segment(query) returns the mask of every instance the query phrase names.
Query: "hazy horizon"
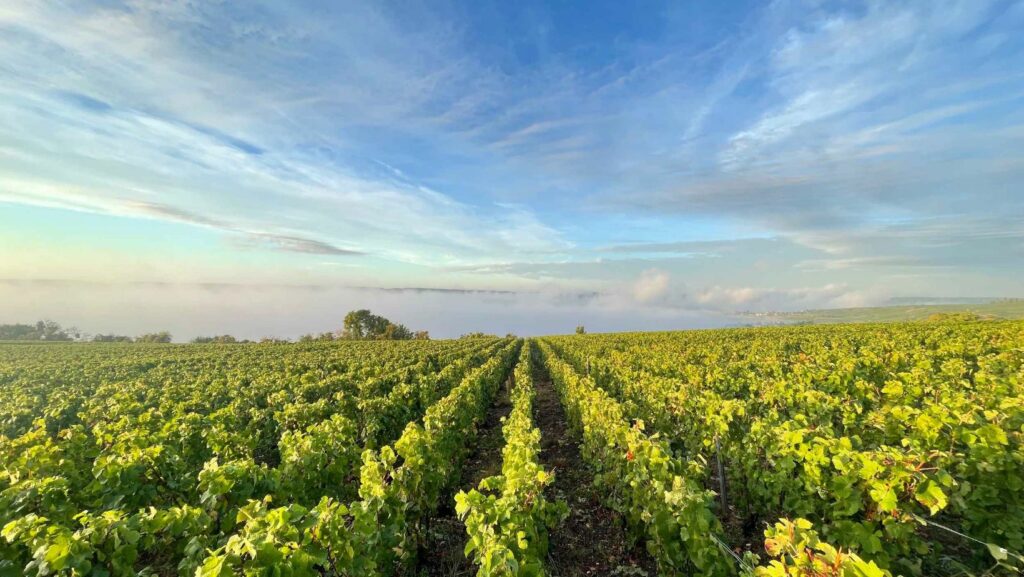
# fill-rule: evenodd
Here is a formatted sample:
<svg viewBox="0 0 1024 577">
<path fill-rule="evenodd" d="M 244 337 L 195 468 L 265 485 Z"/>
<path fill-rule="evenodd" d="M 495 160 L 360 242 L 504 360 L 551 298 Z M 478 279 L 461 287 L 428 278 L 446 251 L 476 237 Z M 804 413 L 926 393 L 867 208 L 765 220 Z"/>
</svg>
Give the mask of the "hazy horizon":
<svg viewBox="0 0 1024 577">
<path fill-rule="evenodd" d="M 432 338 L 453 338 L 472 332 L 534 336 L 571 333 L 581 323 L 591 332 L 726 327 L 748 322 L 724 313 L 667 309 L 637 309 L 613 296 L 469 292 L 403 291 L 325 287 L 156 285 L 108 286 L 97 284 L 72 291 L 52 284 L 37 286 L 33 291 L 15 290 L 0 283 L 0 300 L 16 299 L 18 309 L 29 312 L 16 320 L 30 323 L 45 317 L 92 334 L 122 334 L 132 336 L 166 329 L 180 343 L 195 337 L 226 334 L 249 339 L 268 337 L 295 339 L 303 334 L 340 330 L 345 313 L 352 308 L 367 308 L 415 330 L 428 330 Z M 177 315 L 179 302 L 189 302 L 189 315 Z"/>
<path fill-rule="evenodd" d="M 736 313 L 882 305 L 903 298 L 966 299 L 1024 295 L 1024 0 L 861 2 L 799 1 L 647 4 L 546 2 L 218 3 L 89 0 L 72 3 L 14 0 L 0 11 L 0 323 L 52 319 L 96 333 L 170 330 L 178 340 L 209 333 L 290 337 L 337 328 L 346 311 L 364 307 L 440 337 L 478 331 L 530 335 L 568 332 L 578 323 L 596 331 L 697 328 L 741 324 Z"/>
</svg>

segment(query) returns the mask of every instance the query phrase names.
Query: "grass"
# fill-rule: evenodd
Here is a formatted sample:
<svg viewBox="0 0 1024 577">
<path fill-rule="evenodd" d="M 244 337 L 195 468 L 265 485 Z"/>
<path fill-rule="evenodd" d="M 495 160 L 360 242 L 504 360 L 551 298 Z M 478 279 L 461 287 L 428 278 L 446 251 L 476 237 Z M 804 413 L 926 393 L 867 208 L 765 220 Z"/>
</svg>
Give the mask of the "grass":
<svg viewBox="0 0 1024 577">
<path fill-rule="evenodd" d="M 1010 299 L 980 304 L 916 305 L 907 305 L 837 309 L 810 310 L 788 313 L 772 313 L 765 318 L 789 323 L 808 324 L 922 321 L 942 315 L 973 315 L 981 319 L 1024 319 L 1024 299 Z"/>
</svg>

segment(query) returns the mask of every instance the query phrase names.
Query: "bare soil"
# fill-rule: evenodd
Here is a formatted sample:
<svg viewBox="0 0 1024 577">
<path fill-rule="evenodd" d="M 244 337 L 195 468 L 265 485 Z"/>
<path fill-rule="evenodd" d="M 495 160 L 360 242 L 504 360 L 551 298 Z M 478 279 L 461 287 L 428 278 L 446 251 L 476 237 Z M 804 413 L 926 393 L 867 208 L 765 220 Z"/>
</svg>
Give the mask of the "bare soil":
<svg viewBox="0 0 1024 577">
<path fill-rule="evenodd" d="M 593 484 L 593 471 L 583 462 L 578 445 L 569 428 L 564 410 L 546 372 L 535 366 L 534 379 L 537 388 L 533 418 L 542 435 L 540 459 L 544 466 L 555 473 L 555 480 L 548 488 L 547 499 L 566 501 L 570 512 L 568 518 L 551 531 L 547 572 L 552 577 L 616 576 L 629 577 L 654 577 L 657 573 L 656 563 L 641 545 L 636 546 L 630 542 L 621 517 L 603 504 Z M 420 562 L 415 574 L 421 577 L 473 577 L 477 568 L 462 554 L 467 538 L 463 524 L 454 513 L 454 497 L 446 498 L 436 516 L 431 519 L 426 544 L 419 556 Z M 501 472 L 502 420 L 511 410 L 508 387 L 504 386 L 479 429 L 477 440 L 463 467 L 457 490 L 471 490 L 484 478 Z"/>
<path fill-rule="evenodd" d="M 477 487 L 481 479 L 501 473 L 503 440 L 502 419 L 509 414 L 511 407 L 507 382 L 501 389 L 479 428 L 475 443 L 462 467 L 461 476 L 452 495 L 442 501 L 440 509 L 430 521 L 426 545 L 419 555 L 420 563 L 416 575 L 428 577 L 469 577 L 476 574 L 476 566 L 463 553 L 467 538 L 465 527 L 454 511 L 454 494 L 461 490 L 468 491 Z"/>
<path fill-rule="evenodd" d="M 550 533 L 550 548 L 547 570 L 552 577 L 608 576 L 657 576 L 656 563 L 641 545 L 635 546 L 630 543 L 622 520 L 617 513 L 603 505 L 593 485 L 593 472 L 582 459 L 578 445 L 579 439 L 574 438 L 568 426 L 564 409 L 546 371 L 535 366 L 534 377 L 537 388 L 537 395 L 534 402 L 534 420 L 542 435 L 541 463 L 555 472 L 555 481 L 550 485 L 548 499 L 563 499 L 569 506 L 570 516 Z"/>
</svg>

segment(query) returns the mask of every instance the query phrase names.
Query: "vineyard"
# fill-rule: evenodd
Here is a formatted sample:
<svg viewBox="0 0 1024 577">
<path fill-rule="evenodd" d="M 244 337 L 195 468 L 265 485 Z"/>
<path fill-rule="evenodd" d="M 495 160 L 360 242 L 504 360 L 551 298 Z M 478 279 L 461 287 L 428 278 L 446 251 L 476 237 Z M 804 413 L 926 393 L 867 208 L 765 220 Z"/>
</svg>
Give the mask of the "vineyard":
<svg viewBox="0 0 1024 577">
<path fill-rule="evenodd" d="M 361 341 L 285 344 L 3 344 L 0 356 L 0 576 L 72 576 L 571 575 L 638 574 L 781 577 L 1015 575 L 1022 571 L 1024 544 L 1024 322 L 941 322 L 798 327 L 441 341 Z"/>
</svg>

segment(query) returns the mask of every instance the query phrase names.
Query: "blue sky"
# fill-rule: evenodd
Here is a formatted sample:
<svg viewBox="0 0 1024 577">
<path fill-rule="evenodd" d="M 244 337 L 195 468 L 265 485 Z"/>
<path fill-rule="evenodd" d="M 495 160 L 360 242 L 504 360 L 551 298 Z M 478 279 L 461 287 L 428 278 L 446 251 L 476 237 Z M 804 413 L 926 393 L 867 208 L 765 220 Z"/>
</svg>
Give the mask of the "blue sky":
<svg viewBox="0 0 1024 577">
<path fill-rule="evenodd" d="M 102 320 L 94 286 L 104 283 L 115 296 L 127 286 L 236 284 L 248 287 L 412 287 L 505 291 L 532 296 L 521 305 L 524 312 L 569 302 L 576 318 L 611 310 L 625 311 L 609 328 L 627 328 L 637 309 L 661 319 L 693 313 L 878 304 L 894 296 L 1023 296 L 1024 278 L 1024 1 L 902 2 L 319 2 L 12 2 L 0 6 L 0 277 L 6 281 L 5 318 L 53 313 L 22 295 L 26 282 L 62 281 L 57 296 L 96 314 L 78 322 Z M 364 303 L 358 295 L 340 298 L 339 307 Z"/>
</svg>

